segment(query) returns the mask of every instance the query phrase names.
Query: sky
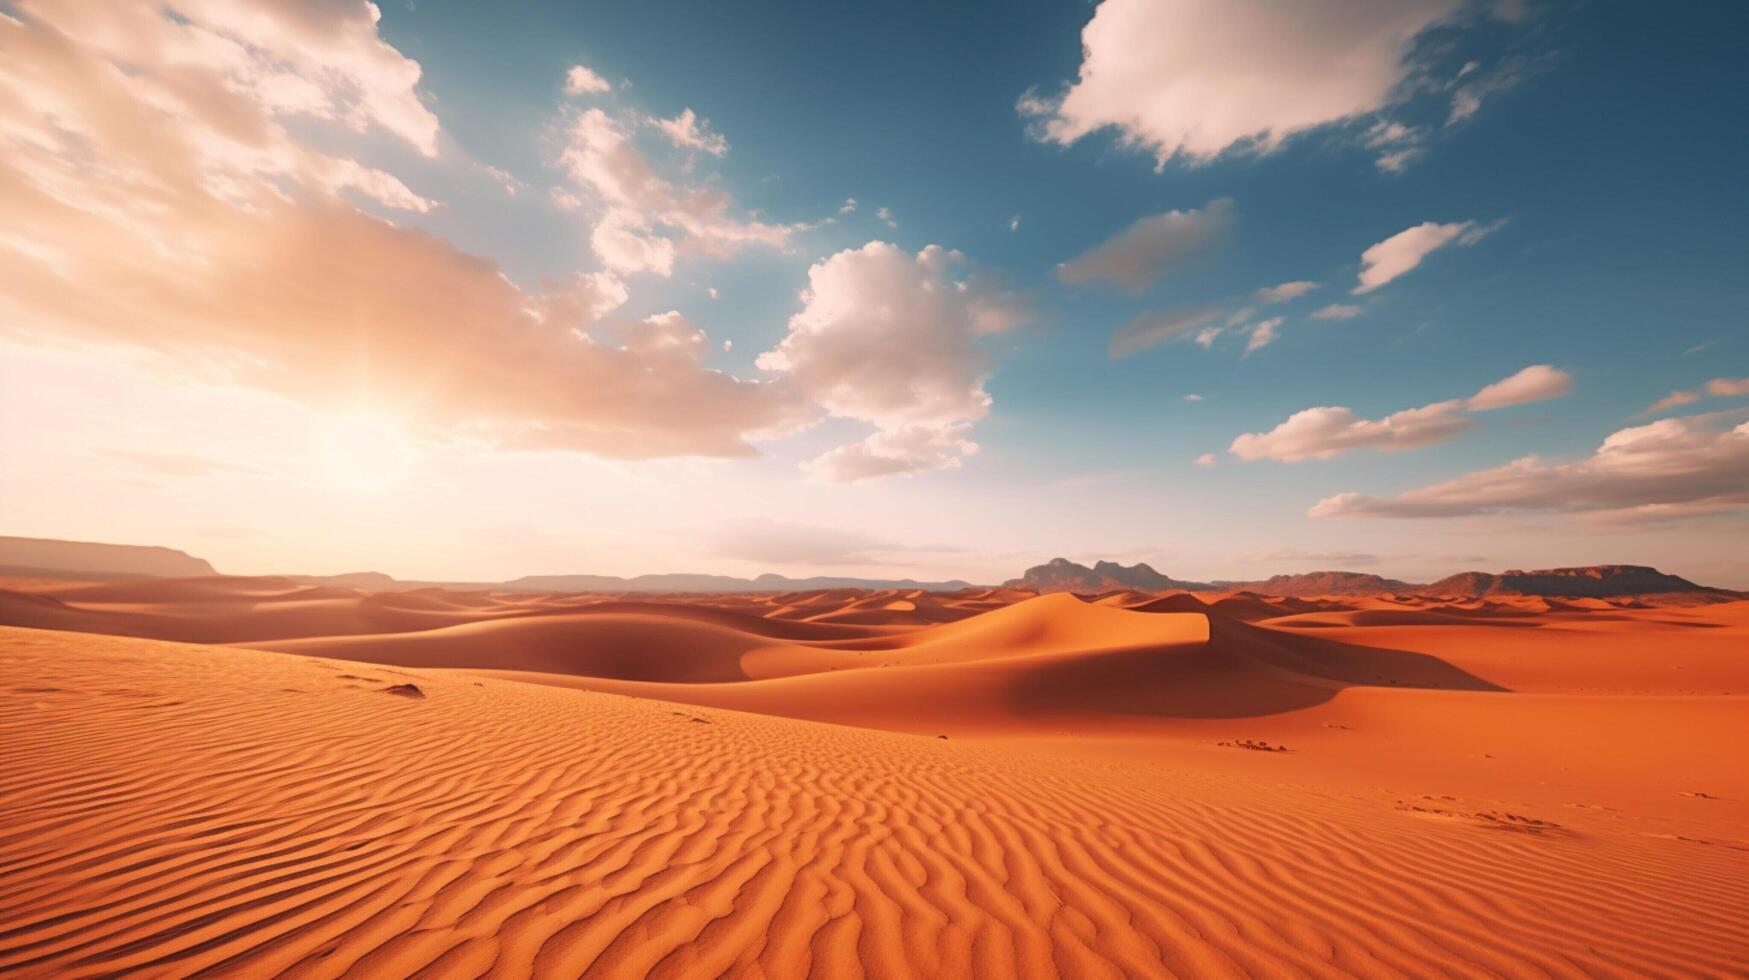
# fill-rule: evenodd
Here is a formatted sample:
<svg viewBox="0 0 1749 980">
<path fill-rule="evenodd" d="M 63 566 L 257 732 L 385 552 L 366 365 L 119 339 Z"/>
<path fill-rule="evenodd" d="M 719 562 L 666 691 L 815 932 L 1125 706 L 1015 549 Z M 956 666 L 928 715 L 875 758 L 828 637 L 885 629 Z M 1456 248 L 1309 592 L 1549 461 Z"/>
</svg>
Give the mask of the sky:
<svg viewBox="0 0 1749 980">
<path fill-rule="evenodd" d="M 1460 570 L 1646 563 L 1714 585 L 1749 589 L 1749 146 L 1740 118 L 1749 82 L 1739 51 L 1749 8 L 1519 0 L 1126 0 L 893 5 L 741 4 L 0 0 L 0 533 L 180 547 L 231 573 L 381 571 L 407 579 L 492 580 L 536 573 L 768 572 L 1001 581 L 1053 556 L 1149 563 L 1181 579 L 1238 579 L 1334 567 L 1424 581 Z"/>
</svg>

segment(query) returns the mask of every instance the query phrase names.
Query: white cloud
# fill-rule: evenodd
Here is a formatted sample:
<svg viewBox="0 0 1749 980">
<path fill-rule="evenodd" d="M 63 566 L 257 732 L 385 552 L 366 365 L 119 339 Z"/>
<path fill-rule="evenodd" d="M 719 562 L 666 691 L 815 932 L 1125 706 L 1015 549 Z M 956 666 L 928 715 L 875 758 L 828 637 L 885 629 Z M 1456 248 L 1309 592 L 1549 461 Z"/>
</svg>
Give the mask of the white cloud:
<svg viewBox="0 0 1749 980">
<path fill-rule="evenodd" d="M 1534 365 L 1487 386 L 1468 399 L 1452 399 L 1402 411 L 1377 420 L 1361 419 L 1349 407 L 1319 406 L 1297 412 L 1268 432 L 1243 434 L 1235 438 L 1228 450 L 1245 460 L 1271 459 L 1288 462 L 1330 458 L 1352 449 L 1369 448 L 1390 453 L 1443 442 L 1472 427 L 1476 423 L 1465 414 L 1564 396 L 1570 390 L 1570 375 L 1546 365 Z"/>
<path fill-rule="evenodd" d="M 1431 253 L 1453 242 L 1463 246 L 1473 245 L 1498 228 L 1500 223 L 1481 225 L 1474 221 L 1443 223 L 1427 222 L 1411 227 L 1369 247 L 1363 253 L 1358 285 L 1351 291 L 1358 295 L 1374 291 L 1414 269 Z"/>
<path fill-rule="evenodd" d="M 802 310 L 790 319 L 788 336 L 775 348 L 760 355 L 757 364 L 835 416 L 868 422 L 877 430 L 864 441 L 835 449 L 808 464 L 811 472 L 824 480 L 847 481 L 956 466 L 977 447 L 969 438 L 972 423 L 986 415 L 991 399 L 983 385 L 992 370 L 977 337 L 1014 327 L 1023 315 L 1008 297 L 962 273 L 966 262 L 960 254 L 932 245 L 913 256 L 890 244 L 877 241 L 833 255 L 811 267 Z"/>
<path fill-rule="evenodd" d="M 1701 390 L 1676 390 L 1660 399 L 1648 408 L 1644 414 L 1658 414 L 1673 408 L 1695 403 L 1708 396 L 1723 398 L 1749 396 L 1749 378 L 1721 378 L 1710 379 Z"/>
<path fill-rule="evenodd" d="M 785 249 L 796 226 L 733 218 L 734 201 L 725 191 L 712 185 L 679 183 L 660 176 L 646 156 L 633 144 L 628 127 L 600 108 L 588 108 L 571 118 L 560 162 L 575 185 L 590 192 L 603 210 L 590 237 L 596 255 L 614 271 L 628 274 L 643 271 L 669 276 L 678 257 L 691 252 L 719 257 L 752 245 Z"/>
<path fill-rule="evenodd" d="M 1333 303 L 1319 309 L 1311 314 L 1311 319 L 1322 320 L 1345 320 L 1357 317 L 1365 313 L 1365 306 L 1350 304 Z"/>
<path fill-rule="evenodd" d="M 1700 517 L 1749 509 L 1749 421 L 1724 430 L 1713 417 L 1669 418 L 1611 433 L 1591 457 L 1574 462 L 1547 462 L 1533 456 L 1390 497 L 1345 493 L 1324 499 L 1309 510 L 1312 516 L 1431 518 L 1535 512 L 1573 513 L 1604 522 L 1641 523 Z"/>
<path fill-rule="evenodd" d="M 1173 267 L 1210 246 L 1229 228 L 1232 218 L 1232 199 L 1220 198 L 1199 209 L 1174 210 L 1142 218 L 1112 238 L 1077 257 L 1058 266 L 1057 273 L 1062 283 L 1077 285 L 1097 280 L 1111 283 L 1137 293 L 1144 291 Z"/>
<path fill-rule="evenodd" d="M 1228 450 L 1244 460 L 1272 459 L 1287 462 L 1331 458 L 1350 449 L 1371 448 L 1389 453 L 1440 443 L 1473 426 L 1474 422 L 1463 415 L 1463 402 L 1452 400 L 1401 411 L 1377 420 L 1360 419 L 1347 407 L 1315 407 L 1296 412 L 1270 432 L 1241 434 L 1233 441 Z"/>
<path fill-rule="evenodd" d="M 1195 461 L 1197 466 L 1205 468 L 1211 468 L 1218 465 L 1218 458 L 1216 454 L 1212 453 L 1206 453 L 1198 456 Z"/>
<path fill-rule="evenodd" d="M 1220 325 L 1214 325 L 1205 344 L 1198 332 L 1207 329 L 1227 315 L 1227 308 L 1220 306 L 1206 306 L 1184 310 L 1144 314 L 1131 320 L 1113 334 L 1108 346 L 1108 355 L 1113 358 L 1122 358 L 1159 345 L 1171 339 L 1193 337 L 1206 348 L 1221 331 Z"/>
<path fill-rule="evenodd" d="M 1202 395 L 1195 393 L 1190 393 L 1183 396 L 1183 400 L 1191 403 L 1200 402 L 1204 400 Z"/>
<path fill-rule="evenodd" d="M 884 206 L 877 208 L 875 214 L 876 218 L 886 224 L 889 228 L 896 229 L 898 226 L 896 221 L 893 217 L 889 208 Z"/>
<path fill-rule="evenodd" d="M 1471 411 L 1483 411 L 1563 397 L 1570 391 L 1571 377 L 1568 373 L 1545 364 L 1528 366 L 1511 376 L 1486 386 L 1469 399 L 1466 404 Z"/>
<path fill-rule="evenodd" d="M 1233 148 L 1269 152 L 1296 133 L 1376 112 L 1391 102 L 1411 71 L 1406 59 L 1418 34 L 1459 10 L 1461 0 L 1299 0 L 1289 3 L 1217 0 L 1103 0 L 1082 34 L 1083 58 L 1078 77 L 1058 99 L 1027 93 L 1016 105 L 1021 114 L 1037 118 L 1038 137 L 1065 145 L 1106 127 L 1117 128 L 1123 144 L 1152 151 L 1160 167 L 1176 156 L 1201 163 Z"/>
<path fill-rule="evenodd" d="M 725 157 L 730 147 L 724 136 L 711 130 L 707 121 L 700 119 L 691 108 L 686 108 L 677 116 L 670 119 L 652 119 L 651 123 L 672 143 L 679 148 L 705 153 L 717 157 Z"/>
<path fill-rule="evenodd" d="M 1319 284 L 1311 281 L 1292 281 L 1257 290 L 1253 295 L 1254 302 L 1263 305 L 1274 305 L 1287 302 L 1318 288 Z"/>
<path fill-rule="evenodd" d="M 1248 355 L 1267 346 L 1277 338 L 1277 329 L 1283 321 L 1283 317 L 1274 317 L 1255 324 L 1251 329 L 1244 353 Z"/>
<path fill-rule="evenodd" d="M 599 75 L 584 65 L 579 64 L 572 67 L 566 73 L 564 90 L 567 94 L 575 96 L 606 93 L 611 90 L 611 85 Z"/>
<path fill-rule="evenodd" d="M 780 386 L 738 379 L 701 365 L 702 333 L 668 316 L 620 327 L 602 320 L 628 299 L 623 282 L 606 272 L 571 276 L 532 292 L 515 285 L 492 260 L 465 254 L 437 236 L 397 226 L 358 209 L 346 197 L 360 194 L 382 206 L 418 210 L 434 205 L 384 170 L 314 149 L 292 134 L 314 133 L 325 146 L 344 145 L 344 130 L 378 127 L 422 153 L 437 153 L 440 130 L 415 92 L 421 69 L 378 38 L 371 4 L 334 0 L 317 16 L 276 3 L 240 1 L 210 4 L 46 3 L 2 24 L 8 52 L 0 62 L 0 130 L 10 134 L 0 195 L 9 235 L 27 247 L 0 249 L 0 333 L 14 341 L 119 347 L 151 359 L 157 371 L 268 391 L 319 411 L 353 411 L 364 401 L 422 436 L 463 436 L 499 445 L 562 448 L 618 457 L 750 454 L 750 440 L 798 423 L 807 408 Z M 619 334 L 620 343 L 597 341 L 590 331 Z"/>
<path fill-rule="evenodd" d="M 847 197 L 842 205 L 838 208 L 838 213 L 843 214 L 847 214 L 855 212 L 858 206 L 858 202 L 856 198 L 852 197 Z"/>
<path fill-rule="evenodd" d="M 1009 218 L 1008 227 L 1011 232 L 1017 232 L 1022 220 L 1022 215 L 1016 214 Z"/>
</svg>

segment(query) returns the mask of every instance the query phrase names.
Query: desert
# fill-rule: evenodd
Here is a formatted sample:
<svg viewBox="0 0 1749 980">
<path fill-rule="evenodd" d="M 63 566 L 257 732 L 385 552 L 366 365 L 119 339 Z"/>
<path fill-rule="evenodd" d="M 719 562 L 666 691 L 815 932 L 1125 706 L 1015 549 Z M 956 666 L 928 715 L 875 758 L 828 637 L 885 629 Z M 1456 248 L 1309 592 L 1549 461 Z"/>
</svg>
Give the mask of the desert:
<svg viewBox="0 0 1749 980">
<path fill-rule="evenodd" d="M 0 969 L 16 975 L 766 975 L 1733 975 L 1747 962 L 1749 826 L 1749 601 L 1726 594 L 1580 599 L 1403 595 L 1287 597 L 1228 591 L 1084 595 L 1019 588 L 611 595 L 441 588 L 372 591 L 261 576 L 60 581 L 12 577 L 0 605 L 4 743 Z"/>
<path fill-rule="evenodd" d="M 1749 2 L 1667 4 L 1557 0 L 1011 0 L 826 4 L 794 0 L 0 0 L 0 980 L 111 978 L 1048 980 L 1052 978 L 1749 978 L 1749 137 Z"/>
</svg>

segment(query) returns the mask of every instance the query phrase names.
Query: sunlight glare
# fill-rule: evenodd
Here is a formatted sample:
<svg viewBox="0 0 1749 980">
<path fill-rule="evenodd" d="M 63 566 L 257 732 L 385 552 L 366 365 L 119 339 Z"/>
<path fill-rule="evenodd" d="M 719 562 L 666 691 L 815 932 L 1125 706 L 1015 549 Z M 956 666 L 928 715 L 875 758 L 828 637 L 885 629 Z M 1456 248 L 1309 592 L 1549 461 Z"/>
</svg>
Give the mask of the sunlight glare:
<svg viewBox="0 0 1749 980">
<path fill-rule="evenodd" d="M 413 446 L 394 419 L 375 414 L 356 413 L 329 417 L 322 421 L 314 440 L 314 468 L 321 482 L 331 487 L 355 493 L 370 494 L 385 492 L 402 483 L 410 473 L 414 462 Z"/>
</svg>

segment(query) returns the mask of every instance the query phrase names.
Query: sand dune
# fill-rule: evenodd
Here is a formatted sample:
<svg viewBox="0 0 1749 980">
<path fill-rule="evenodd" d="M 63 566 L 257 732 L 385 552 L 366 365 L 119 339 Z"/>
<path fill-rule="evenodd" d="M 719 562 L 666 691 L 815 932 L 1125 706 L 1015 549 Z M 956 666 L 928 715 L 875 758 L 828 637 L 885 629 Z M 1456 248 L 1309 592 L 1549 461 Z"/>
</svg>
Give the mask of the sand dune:
<svg viewBox="0 0 1749 980">
<path fill-rule="evenodd" d="M 1749 897 L 1743 841 L 1704 842 L 1675 824 L 1661 837 L 1616 828 L 1605 810 L 1556 812 L 1483 798 L 1309 789 L 1290 767 L 1248 779 L 909 736 L 517 684 L 250 651 L 10 630 L 3 637 L 6 835 L 0 842 L 0 968 L 38 977 L 147 973 L 525 975 L 1149 975 L 1527 973 L 1725 974 L 1748 953 L 1739 915 Z M 1251 766 L 1296 758 L 1209 748 Z M 400 683 L 417 685 L 419 698 L 386 693 Z"/>
<path fill-rule="evenodd" d="M 1653 601 L 1283 597 L 1247 593 L 1038 595 L 1011 589 L 623 597 L 425 589 L 383 594 L 269 578 L 10 584 L 1 611 L 0 639 L 0 972 L 29 976 L 170 975 L 1030 976 L 1241 975 L 1740 975 L 1749 964 L 1749 770 L 1749 601 L 1676 608 Z"/>
</svg>

